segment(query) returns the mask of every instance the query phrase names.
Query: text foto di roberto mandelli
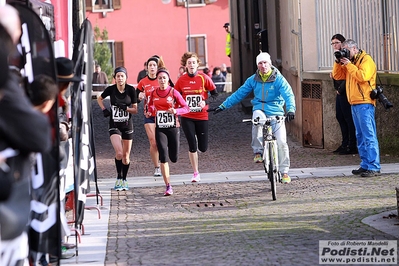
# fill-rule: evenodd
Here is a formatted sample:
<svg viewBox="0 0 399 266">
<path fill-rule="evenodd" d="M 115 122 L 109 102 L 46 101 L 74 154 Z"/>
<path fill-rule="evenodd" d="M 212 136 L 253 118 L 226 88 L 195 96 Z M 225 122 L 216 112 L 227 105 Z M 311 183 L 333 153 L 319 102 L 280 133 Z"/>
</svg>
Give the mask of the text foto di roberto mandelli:
<svg viewBox="0 0 399 266">
<path fill-rule="evenodd" d="M 369 263 L 379 263 L 383 264 L 390 263 L 397 263 L 397 240 L 333 240 L 335 241 L 327 240 L 319 240 L 319 262 L 323 264 L 328 262 L 333 264 L 352 263 L 360 262 L 368 264 Z"/>
<path fill-rule="evenodd" d="M 337 240 L 335 241 L 326 241 L 328 246 L 387 246 L 389 245 L 389 241 L 387 240 Z"/>
</svg>

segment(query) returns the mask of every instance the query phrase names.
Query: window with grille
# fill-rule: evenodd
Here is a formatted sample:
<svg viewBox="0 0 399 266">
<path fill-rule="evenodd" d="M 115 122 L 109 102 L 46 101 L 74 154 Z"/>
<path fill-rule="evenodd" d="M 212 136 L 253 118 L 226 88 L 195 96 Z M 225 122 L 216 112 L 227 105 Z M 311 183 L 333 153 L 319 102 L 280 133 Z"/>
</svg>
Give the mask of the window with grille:
<svg viewBox="0 0 399 266">
<path fill-rule="evenodd" d="M 302 85 L 302 98 L 319 99 L 323 98 L 322 97 L 322 92 L 321 85 L 320 83 L 312 82 L 303 82 Z"/>
<path fill-rule="evenodd" d="M 191 35 L 190 38 L 190 51 L 196 53 L 201 61 L 200 68 L 206 67 L 208 62 L 207 55 L 207 50 L 206 35 Z M 187 35 L 187 44 L 189 39 Z"/>
</svg>

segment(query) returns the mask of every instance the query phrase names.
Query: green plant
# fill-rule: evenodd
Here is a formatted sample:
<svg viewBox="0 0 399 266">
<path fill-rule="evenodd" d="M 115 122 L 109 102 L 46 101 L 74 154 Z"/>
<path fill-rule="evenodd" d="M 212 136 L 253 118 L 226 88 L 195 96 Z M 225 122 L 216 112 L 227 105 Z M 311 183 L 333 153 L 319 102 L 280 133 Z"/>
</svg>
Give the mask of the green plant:
<svg viewBox="0 0 399 266">
<path fill-rule="evenodd" d="M 108 32 L 105 28 L 101 31 L 99 27 L 95 25 L 94 30 L 94 36 L 95 40 L 94 49 L 94 58 L 95 62 L 101 66 L 102 71 L 106 73 L 109 81 L 112 81 L 113 77 L 113 70 L 111 62 L 112 54 L 107 42 L 108 38 Z"/>
</svg>

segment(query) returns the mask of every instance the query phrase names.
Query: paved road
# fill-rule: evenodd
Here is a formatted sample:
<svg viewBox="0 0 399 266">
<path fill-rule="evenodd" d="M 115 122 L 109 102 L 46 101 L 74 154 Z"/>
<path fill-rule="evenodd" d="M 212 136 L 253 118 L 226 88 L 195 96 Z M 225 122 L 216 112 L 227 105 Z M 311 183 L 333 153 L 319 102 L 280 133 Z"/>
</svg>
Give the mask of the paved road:
<svg viewBox="0 0 399 266">
<path fill-rule="evenodd" d="M 272 201 L 268 182 L 263 180 L 261 166 L 253 163 L 250 148 L 250 127 L 240 122 L 245 116 L 238 107 L 211 118 L 211 138 L 209 151 L 200 155 L 201 169 L 204 181 L 199 184 L 190 184 L 190 168 L 187 157 L 187 149 L 183 137 L 180 161 L 176 164 L 171 165 L 172 179 L 175 194 L 170 197 L 163 197 L 164 188 L 162 179 L 152 177 L 152 167 L 147 157 L 148 143 L 141 129 L 140 119 L 135 125 L 136 130 L 131 171 L 128 179 L 132 190 L 125 192 L 117 192 L 110 189 L 113 185 L 112 174 L 114 170 L 112 152 L 106 131 L 106 123 L 102 117 L 95 117 L 96 141 L 99 180 L 104 196 L 108 195 L 110 202 L 104 206 L 102 221 L 106 218 L 106 254 L 101 251 L 105 244 L 97 239 L 98 247 L 87 247 L 91 261 L 84 261 L 83 257 L 64 261 L 67 264 L 108 265 L 318 265 L 318 240 L 358 240 L 363 239 L 396 240 L 399 236 L 382 232 L 362 222 L 364 218 L 381 213 L 395 211 L 397 205 L 395 189 L 398 184 L 398 167 L 394 165 L 392 173 L 373 178 L 360 178 L 352 176 L 350 172 L 359 162 L 357 155 L 335 156 L 330 151 L 303 148 L 297 143 L 290 141 L 293 183 L 278 186 L 278 201 Z M 327 169 L 317 172 L 320 166 L 339 166 L 332 169 L 339 172 L 333 177 L 325 177 L 330 173 Z M 399 162 L 395 157 L 382 157 L 384 163 Z M 95 230 L 97 223 L 86 225 L 86 231 Z M 305 178 L 305 171 L 314 173 Z M 297 169 L 311 166 L 311 169 Z"/>
<path fill-rule="evenodd" d="M 394 208 L 396 201 L 392 187 L 396 185 L 396 176 L 385 176 L 378 179 L 357 179 L 350 177 L 298 179 L 288 186 L 279 186 L 278 201 L 272 202 L 267 182 L 262 181 L 250 182 L 232 182 L 194 185 L 190 184 L 175 187 L 175 195 L 166 198 L 161 196 L 162 189 L 158 187 L 136 188 L 132 191 L 121 193 L 112 192 L 110 219 L 109 243 L 107 248 L 106 265 L 318 265 L 318 240 L 335 240 L 346 239 L 355 240 L 366 239 L 391 240 L 397 238 L 380 232 L 360 221 L 367 216 Z"/>
<path fill-rule="evenodd" d="M 396 214 L 396 200 L 394 188 L 397 184 L 398 174 L 387 174 L 380 177 L 363 179 L 345 175 L 352 167 L 311 168 L 293 169 L 293 182 L 288 185 L 278 185 L 278 201 L 272 201 L 268 182 L 266 182 L 262 171 L 244 172 L 205 173 L 201 184 L 190 184 L 190 175 L 176 175 L 173 183 L 175 194 L 170 197 L 163 197 L 163 181 L 152 177 L 128 178 L 133 187 L 129 192 L 117 192 L 110 189 L 114 179 L 100 179 L 99 184 L 104 200 L 104 205 L 101 209 L 101 219 L 99 220 L 95 211 L 85 211 L 85 230 L 80 247 L 79 256 L 62 262 L 69 265 L 243 265 L 318 265 L 318 240 L 395 240 L 399 237 L 398 222 L 397 218 L 388 219 L 390 214 Z M 398 172 L 399 164 L 383 166 L 391 173 Z M 95 198 L 88 198 L 88 204 L 95 204 Z"/>
</svg>

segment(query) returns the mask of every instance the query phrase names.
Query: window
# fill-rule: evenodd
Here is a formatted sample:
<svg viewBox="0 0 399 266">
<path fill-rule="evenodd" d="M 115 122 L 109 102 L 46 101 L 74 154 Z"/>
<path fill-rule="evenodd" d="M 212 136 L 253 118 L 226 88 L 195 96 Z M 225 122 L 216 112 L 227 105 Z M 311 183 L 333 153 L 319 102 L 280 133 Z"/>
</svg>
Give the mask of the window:
<svg viewBox="0 0 399 266">
<path fill-rule="evenodd" d="M 111 56 L 110 63 L 112 65 L 112 69 L 114 69 L 119 66 L 124 66 L 124 57 L 123 46 L 123 42 L 111 41 L 109 41 L 108 39 L 107 44 L 111 52 Z M 98 41 L 101 42 L 103 41 Z"/>
<path fill-rule="evenodd" d="M 207 50 L 206 35 L 191 35 L 190 38 L 190 51 L 196 53 L 201 61 L 200 67 L 201 69 L 205 67 L 207 67 L 208 63 L 207 54 Z M 188 42 L 188 35 L 187 37 L 187 44 Z"/>
<path fill-rule="evenodd" d="M 109 9 L 113 8 L 111 6 L 110 0 L 95 0 L 94 3 L 94 8 L 97 9 Z"/>
<path fill-rule="evenodd" d="M 86 11 L 90 11 L 94 12 L 99 11 L 99 12 L 105 10 L 114 10 L 121 9 L 121 0 L 85 0 L 86 6 Z"/>
<path fill-rule="evenodd" d="M 191 5 L 206 4 L 204 3 L 205 1 L 203 0 L 188 0 L 189 4 Z M 180 6 L 185 6 L 186 2 L 186 0 L 177 0 L 177 5 Z"/>
<path fill-rule="evenodd" d="M 193 7 L 200 6 L 204 6 L 204 5 L 213 3 L 217 1 L 218 0 L 188 0 L 191 8 L 192 5 Z M 176 0 L 177 6 L 185 6 L 187 0 Z"/>
</svg>

